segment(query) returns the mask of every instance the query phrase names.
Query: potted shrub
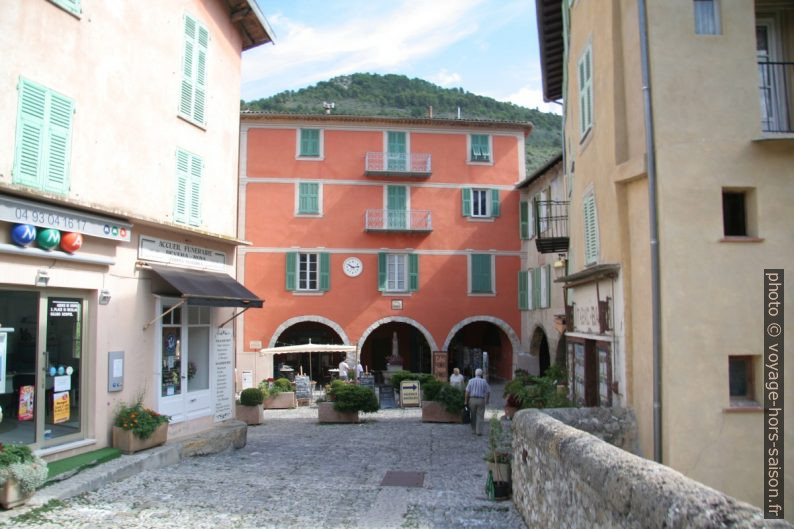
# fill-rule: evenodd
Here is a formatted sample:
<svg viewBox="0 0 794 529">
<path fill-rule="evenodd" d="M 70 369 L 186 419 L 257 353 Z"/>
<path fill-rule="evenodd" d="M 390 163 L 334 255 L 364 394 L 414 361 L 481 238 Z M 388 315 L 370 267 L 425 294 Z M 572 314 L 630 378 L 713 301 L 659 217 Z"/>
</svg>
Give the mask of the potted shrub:
<svg viewBox="0 0 794 529">
<path fill-rule="evenodd" d="M 510 380 L 505 386 L 504 393 L 506 399 L 505 414 L 510 419 L 517 409 L 526 408 L 554 408 L 569 407 L 573 405 L 559 388 L 565 384 L 566 376 L 563 368 L 555 364 L 548 368 L 543 376 L 533 376 L 522 370 L 516 370 L 514 379 Z"/>
<path fill-rule="evenodd" d="M 335 379 L 326 389 L 327 400 L 318 400 L 318 422 L 323 423 L 359 423 L 359 412 L 367 413 L 376 412 L 379 408 L 377 397 L 372 390 L 364 386 L 346 383 Z"/>
<path fill-rule="evenodd" d="M 40 458 L 34 455 L 27 445 L 0 445 L 0 504 L 5 510 L 24 504 L 46 480 L 48 476 L 47 464 Z"/>
<path fill-rule="evenodd" d="M 464 393 L 459 389 L 454 387 L 447 383 L 434 380 L 428 380 L 422 384 L 422 401 L 421 405 L 422 413 L 422 422 L 461 423 L 462 419 L 461 415 L 464 405 Z"/>
<path fill-rule="evenodd" d="M 258 425 L 262 423 L 263 415 L 263 410 L 262 405 L 264 398 L 260 388 L 246 388 L 241 392 L 239 402 L 236 406 L 236 418 L 244 422 L 248 425 Z"/>
<path fill-rule="evenodd" d="M 133 405 L 123 405 L 117 410 L 112 433 L 112 445 L 122 451 L 122 453 L 129 454 L 165 443 L 170 417 L 156 412 L 143 406 L 141 397 Z"/>
<path fill-rule="evenodd" d="M 293 386 L 291 382 L 285 378 L 279 378 L 272 382 L 272 384 L 268 381 L 263 381 L 259 384 L 259 388 L 263 395 L 264 399 L 262 406 L 265 409 L 286 409 L 298 407 Z"/>
<path fill-rule="evenodd" d="M 511 490 L 511 472 L 512 444 L 509 431 L 505 432 L 500 420 L 494 415 L 491 419 L 490 423 L 488 447 L 484 458 L 488 466 L 488 480 L 486 487 L 490 499 L 504 499 L 510 496 Z"/>
</svg>

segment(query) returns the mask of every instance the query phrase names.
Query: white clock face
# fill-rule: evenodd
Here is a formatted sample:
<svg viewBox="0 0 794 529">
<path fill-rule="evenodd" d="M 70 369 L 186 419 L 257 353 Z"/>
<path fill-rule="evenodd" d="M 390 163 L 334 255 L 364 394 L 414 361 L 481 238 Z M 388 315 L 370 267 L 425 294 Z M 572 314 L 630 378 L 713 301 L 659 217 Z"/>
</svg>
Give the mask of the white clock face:
<svg viewBox="0 0 794 529">
<path fill-rule="evenodd" d="M 343 266 L 343 270 L 346 275 L 350 277 L 355 277 L 361 274 L 363 270 L 363 264 L 359 258 L 353 257 L 349 257 L 344 261 Z"/>
</svg>

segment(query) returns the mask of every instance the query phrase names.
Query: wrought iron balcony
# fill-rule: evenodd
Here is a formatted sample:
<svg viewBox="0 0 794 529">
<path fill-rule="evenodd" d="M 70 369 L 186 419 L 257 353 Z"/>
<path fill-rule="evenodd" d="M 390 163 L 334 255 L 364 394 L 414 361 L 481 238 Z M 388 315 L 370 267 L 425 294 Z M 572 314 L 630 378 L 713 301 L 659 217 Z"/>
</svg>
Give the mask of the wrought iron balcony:
<svg viewBox="0 0 794 529">
<path fill-rule="evenodd" d="M 367 209 L 365 215 L 365 231 L 417 232 L 427 232 L 432 231 L 432 220 L 430 211 L 422 210 L 397 210 Z"/>
<path fill-rule="evenodd" d="M 569 244 L 568 227 L 568 201 L 537 200 L 534 207 L 535 217 L 536 249 L 541 253 L 563 253 L 568 251 Z"/>
<path fill-rule="evenodd" d="M 792 133 L 794 130 L 792 110 L 794 109 L 794 62 L 759 62 L 759 85 L 761 109 L 762 131 L 774 133 Z"/>
<path fill-rule="evenodd" d="M 408 154 L 376 152 L 368 152 L 365 156 L 365 174 L 368 176 L 404 176 L 418 178 L 425 178 L 431 176 L 431 155 L 427 153 L 408 153 Z"/>
</svg>

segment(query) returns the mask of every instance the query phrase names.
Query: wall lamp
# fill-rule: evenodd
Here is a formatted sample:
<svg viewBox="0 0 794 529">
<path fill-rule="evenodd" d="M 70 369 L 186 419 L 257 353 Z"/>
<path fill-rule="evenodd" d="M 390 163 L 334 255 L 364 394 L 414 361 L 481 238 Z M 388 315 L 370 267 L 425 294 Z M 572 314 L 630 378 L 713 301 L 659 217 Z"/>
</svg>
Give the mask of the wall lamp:
<svg viewBox="0 0 794 529">
<path fill-rule="evenodd" d="M 99 294 L 98 301 L 99 305 L 108 305 L 111 299 L 111 293 L 108 291 L 110 290 L 102 289 Z"/>
<path fill-rule="evenodd" d="M 35 286 L 41 287 L 45 287 L 48 285 L 50 278 L 47 269 L 39 269 L 36 274 L 35 282 Z"/>
</svg>

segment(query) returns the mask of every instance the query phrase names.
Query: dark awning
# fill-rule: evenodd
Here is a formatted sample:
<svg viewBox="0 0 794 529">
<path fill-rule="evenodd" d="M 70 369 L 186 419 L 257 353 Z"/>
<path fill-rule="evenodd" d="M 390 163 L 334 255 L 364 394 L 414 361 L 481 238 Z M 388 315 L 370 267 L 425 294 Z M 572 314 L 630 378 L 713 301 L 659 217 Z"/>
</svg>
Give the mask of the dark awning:
<svg viewBox="0 0 794 529">
<path fill-rule="evenodd" d="M 224 307 L 248 307 L 261 308 L 264 302 L 232 277 L 227 274 L 193 270 L 170 268 L 154 265 L 150 265 L 151 271 L 163 281 L 152 281 L 152 292 L 162 295 L 181 297 L 190 305 Z"/>
</svg>

